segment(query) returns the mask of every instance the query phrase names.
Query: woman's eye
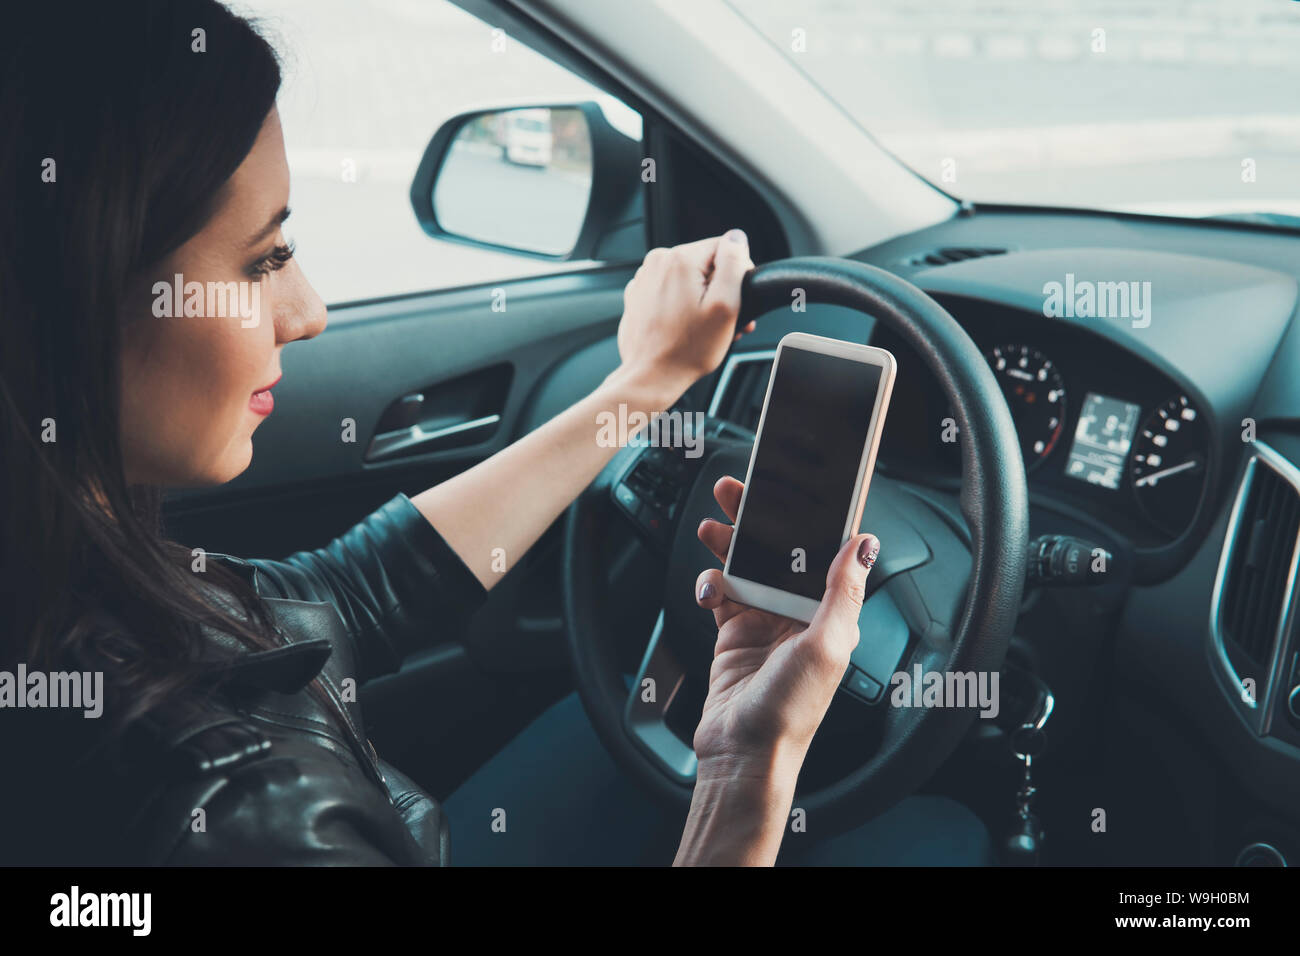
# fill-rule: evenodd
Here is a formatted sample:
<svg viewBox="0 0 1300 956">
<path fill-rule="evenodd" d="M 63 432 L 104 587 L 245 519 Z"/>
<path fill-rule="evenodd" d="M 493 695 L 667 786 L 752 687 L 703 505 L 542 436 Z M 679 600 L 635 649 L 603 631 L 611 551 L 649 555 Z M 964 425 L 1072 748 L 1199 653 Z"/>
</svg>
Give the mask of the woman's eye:
<svg viewBox="0 0 1300 956">
<path fill-rule="evenodd" d="M 284 267 L 293 256 L 295 249 L 293 242 L 274 247 L 268 254 L 258 260 L 250 267 L 249 272 L 252 277 L 259 278 Z"/>
</svg>

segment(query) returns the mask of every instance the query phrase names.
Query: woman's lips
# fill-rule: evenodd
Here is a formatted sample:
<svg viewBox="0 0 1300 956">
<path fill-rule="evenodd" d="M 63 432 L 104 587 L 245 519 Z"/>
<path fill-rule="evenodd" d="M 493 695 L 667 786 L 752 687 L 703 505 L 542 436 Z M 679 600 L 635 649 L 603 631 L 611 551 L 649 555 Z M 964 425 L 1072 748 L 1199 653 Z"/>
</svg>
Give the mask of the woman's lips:
<svg viewBox="0 0 1300 956">
<path fill-rule="evenodd" d="M 252 411 L 258 415 L 267 416 L 272 412 L 274 405 L 274 400 L 271 391 L 268 389 L 253 393 L 250 399 L 249 406 Z"/>
<path fill-rule="evenodd" d="M 265 388 L 254 392 L 250 398 L 249 407 L 255 414 L 266 416 L 272 412 L 274 405 L 274 401 L 271 389 L 281 379 L 278 378 Z"/>
</svg>

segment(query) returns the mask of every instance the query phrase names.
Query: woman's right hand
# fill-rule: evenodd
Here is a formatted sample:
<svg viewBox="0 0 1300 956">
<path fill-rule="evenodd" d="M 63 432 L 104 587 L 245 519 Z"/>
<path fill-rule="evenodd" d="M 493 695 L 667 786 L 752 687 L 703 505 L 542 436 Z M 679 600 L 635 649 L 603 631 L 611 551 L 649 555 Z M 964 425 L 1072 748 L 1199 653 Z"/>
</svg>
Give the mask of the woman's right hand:
<svg viewBox="0 0 1300 956">
<path fill-rule="evenodd" d="M 825 594 L 811 624 L 739 604 L 723 596 L 721 569 L 706 570 L 697 579 L 696 594 L 699 606 L 712 610 L 719 628 L 706 702 L 693 740 L 699 766 L 695 796 L 678 863 L 770 863 L 775 860 L 802 761 L 848 666 L 850 654 L 859 641 L 858 620 L 864 597 L 866 578 L 879 553 L 880 543 L 872 534 L 858 534 L 845 543 L 828 571 Z M 724 563 L 734 528 L 705 518 L 697 532 L 701 541 Z M 726 516 L 735 522 L 744 485 L 726 476 L 715 484 L 714 495 Z M 715 822 L 725 807 L 733 825 L 721 831 Z"/>
<path fill-rule="evenodd" d="M 723 235 L 649 251 L 624 292 L 624 312 L 616 335 L 621 364 L 618 373 L 629 381 L 663 393 L 664 408 L 668 407 L 690 386 L 719 367 L 733 343 L 755 327 L 752 321 L 737 330 L 743 277 L 754 268 L 745 232 L 734 228 Z"/>
</svg>

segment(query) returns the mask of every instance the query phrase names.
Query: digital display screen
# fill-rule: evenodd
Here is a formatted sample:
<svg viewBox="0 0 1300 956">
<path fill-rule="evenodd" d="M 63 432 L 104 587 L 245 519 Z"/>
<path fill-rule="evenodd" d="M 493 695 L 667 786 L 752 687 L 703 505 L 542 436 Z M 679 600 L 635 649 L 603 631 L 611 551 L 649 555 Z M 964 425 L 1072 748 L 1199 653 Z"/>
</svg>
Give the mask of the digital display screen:
<svg viewBox="0 0 1300 956">
<path fill-rule="evenodd" d="M 757 441 L 756 454 L 731 555 L 731 575 L 816 600 L 824 595 L 827 572 L 839 548 L 883 372 L 880 366 L 787 346 L 780 351 L 766 412 Z"/>
<path fill-rule="evenodd" d="M 1119 489 L 1124 467 L 1138 425 L 1139 405 L 1094 393 L 1086 393 L 1066 466 L 1066 475 L 1109 489 Z"/>
</svg>

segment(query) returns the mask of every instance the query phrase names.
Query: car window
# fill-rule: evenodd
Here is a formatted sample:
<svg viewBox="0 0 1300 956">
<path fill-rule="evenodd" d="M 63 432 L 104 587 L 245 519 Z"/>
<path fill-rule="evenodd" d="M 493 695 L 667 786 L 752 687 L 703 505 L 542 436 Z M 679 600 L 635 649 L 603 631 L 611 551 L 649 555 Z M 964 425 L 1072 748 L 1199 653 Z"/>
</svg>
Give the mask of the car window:
<svg viewBox="0 0 1300 956">
<path fill-rule="evenodd" d="M 327 303 L 332 304 L 590 267 L 597 263 L 547 260 L 432 238 L 421 229 L 409 199 L 412 178 L 433 133 L 449 118 L 473 109 L 595 100 L 620 113 L 621 128 L 640 138 L 640 116 L 599 89 L 495 27 L 442 0 L 235 0 L 230 7 L 255 19 L 282 56 L 284 79 L 278 100 L 291 175 L 291 216 L 285 232 L 295 242 L 304 272 Z"/>
</svg>

